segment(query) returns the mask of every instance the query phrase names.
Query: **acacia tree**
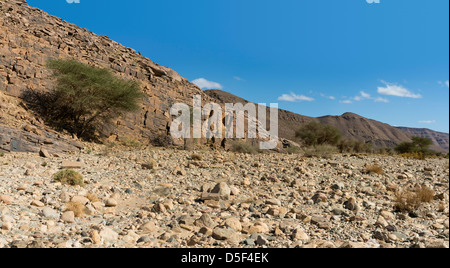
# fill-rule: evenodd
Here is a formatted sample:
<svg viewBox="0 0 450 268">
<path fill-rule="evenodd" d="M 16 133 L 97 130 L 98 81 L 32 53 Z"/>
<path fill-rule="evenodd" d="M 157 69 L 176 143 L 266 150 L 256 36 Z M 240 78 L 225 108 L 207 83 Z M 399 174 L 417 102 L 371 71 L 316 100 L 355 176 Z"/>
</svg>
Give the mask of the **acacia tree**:
<svg viewBox="0 0 450 268">
<path fill-rule="evenodd" d="M 396 152 L 400 154 L 407 153 L 417 153 L 430 154 L 431 152 L 429 148 L 433 143 L 431 139 L 427 138 L 417 137 L 412 137 L 412 142 L 404 142 L 399 144 L 395 149 Z"/>
<path fill-rule="evenodd" d="M 330 125 L 321 124 L 315 121 L 311 121 L 296 131 L 296 137 L 302 139 L 306 146 L 312 146 L 323 145 L 325 144 L 334 146 L 338 144 L 342 137 L 342 135 L 338 129 Z"/>
<path fill-rule="evenodd" d="M 127 112 L 136 111 L 139 107 L 139 100 L 144 96 L 137 82 L 120 78 L 113 75 L 109 70 L 94 67 L 72 60 L 66 60 L 59 59 L 48 61 L 47 67 L 51 69 L 56 80 L 56 86 L 50 93 L 51 103 L 48 103 L 47 111 L 56 125 L 73 133 L 80 137 L 89 139 L 93 138 L 95 132 L 101 125 L 110 123 L 110 120 Z"/>
</svg>

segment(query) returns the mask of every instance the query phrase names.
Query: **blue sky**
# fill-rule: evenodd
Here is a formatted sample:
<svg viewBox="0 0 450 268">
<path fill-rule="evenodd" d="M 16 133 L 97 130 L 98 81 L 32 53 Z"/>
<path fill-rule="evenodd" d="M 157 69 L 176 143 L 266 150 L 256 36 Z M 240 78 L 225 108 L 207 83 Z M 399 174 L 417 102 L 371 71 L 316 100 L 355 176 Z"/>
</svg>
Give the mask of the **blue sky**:
<svg viewBox="0 0 450 268">
<path fill-rule="evenodd" d="M 80 0 L 79 4 L 70 4 L 63 0 L 28 0 L 29 4 L 93 32 L 107 35 L 112 39 L 141 53 L 159 64 L 172 68 L 191 81 L 196 81 L 200 86 L 219 88 L 254 102 L 266 103 L 277 102 L 280 108 L 309 116 L 338 115 L 351 112 L 396 126 L 422 127 L 449 133 L 449 0 L 380 0 L 379 4 L 370 4 L 363 0 L 282 0 L 278 1 L 256 0 L 172 0 L 156 1 Z"/>
</svg>

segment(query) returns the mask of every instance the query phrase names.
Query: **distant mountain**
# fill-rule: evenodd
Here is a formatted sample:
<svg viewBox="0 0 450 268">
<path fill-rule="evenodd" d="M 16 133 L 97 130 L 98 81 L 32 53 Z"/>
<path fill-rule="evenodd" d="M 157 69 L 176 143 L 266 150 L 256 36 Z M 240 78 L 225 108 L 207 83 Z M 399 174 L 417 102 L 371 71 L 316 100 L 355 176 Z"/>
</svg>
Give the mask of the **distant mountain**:
<svg viewBox="0 0 450 268">
<path fill-rule="evenodd" d="M 449 153 L 449 134 L 447 133 L 439 132 L 424 128 L 416 128 L 400 127 L 396 127 L 399 129 L 414 136 L 429 138 L 432 140 L 435 145 L 435 146 L 439 146 L 441 148 L 445 150 L 443 151 Z"/>
<path fill-rule="evenodd" d="M 295 140 L 295 131 L 304 124 L 313 120 L 317 121 L 323 124 L 328 124 L 334 126 L 340 130 L 344 138 L 363 141 L 371 144 L 376 148 L 393 148 L 401 142 L 410 142 L 412 136 L 424 136 L 432 138 L 435 145 L 432 149 L 441 152 L 448 152 L 449 144 L 448 134 L 436 132 L 431 130 L 413 131 L 415 129 L 408 129 L 411 131 L 406 131 L 402 128 L 393 127 L 388 124 L 365 118 L 359 115 L 352 113 L 348 113 L 338 116 L 309 117 L 293 113 L 285 110 L 279 109 L 279 137 L 292 140 Z M 205 93 L 216 100 L 220 103 L 240 103 L 245 104 L 250 102 L 232 94 L 219 90 L 206 90 Z"/>
</svg>

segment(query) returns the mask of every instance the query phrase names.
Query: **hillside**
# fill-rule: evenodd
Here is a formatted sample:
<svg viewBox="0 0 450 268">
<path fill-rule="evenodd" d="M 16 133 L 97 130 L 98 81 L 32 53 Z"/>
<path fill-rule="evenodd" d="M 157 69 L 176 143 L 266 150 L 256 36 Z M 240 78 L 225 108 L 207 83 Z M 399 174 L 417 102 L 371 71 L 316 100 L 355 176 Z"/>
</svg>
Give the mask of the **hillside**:
<svg viewBox="0 0 450 268">
<path fill-rule="evenodd" d="M 405 131 L 401 128 L 397 128 L 381 122 L 363 117 L 353 113 L 346 113 L 340 116 L 326 116 L 315 118 L 296 114 L 285 110 L 279 109 L 279 134 L 281 138 L 294 139 L 295 135 L 295 130 L 308 121 L 315 120 L 321 123 L 332 125 L 339 129 L 345 138 L 359 140 L 372 144 L 377 148 L 383 148 L 385 147 L 392 148 L 401 142 L 410 141 L 410 137 L 416 135 L 430 137 L 436 145 L 431 149 L 442 152 L 448 152 L 448 134 L 435 132 L 430 130 L 421 132 L 417 131 Z M 218 90 L 206 90 L 205 93 L 223 103 L 248 103 L 248 101 L 229 93 Z"/>
</svg>

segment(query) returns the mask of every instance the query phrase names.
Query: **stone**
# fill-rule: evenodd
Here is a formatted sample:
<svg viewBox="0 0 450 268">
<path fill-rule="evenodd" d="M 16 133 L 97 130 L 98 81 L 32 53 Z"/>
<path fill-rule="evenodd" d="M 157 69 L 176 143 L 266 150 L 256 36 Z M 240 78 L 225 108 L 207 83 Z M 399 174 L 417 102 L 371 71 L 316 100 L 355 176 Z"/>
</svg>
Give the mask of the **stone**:
<svg viewBox="0 0 450 268">
<path fill-rule="evenodd" d="M 85 205 L 89 203 L 90 202 L 89 199 L 83 196 L 74 196 L 71 200 L 71 202 L 79 203 L 83 205 Z"/>
<path fill-rule="evenodd" d="M 44 158 L 50 158 L 51 156 L 46 149 L 42 149 L 39 151 L 39 155 Z"/>
<path fill-rule="evenodd" d="M 383 210 L 385 211 L 381 211 L 380 214 L 384 219 L 389 220 L 395 220 L 395 215 L 391 212 L 387 211 Z"/>
<path fill-rule="evenodd" d="M 220 199 L 224 200 L 228 200 L 230 199 L 231 191 L 229 187 L 225 182 L 221 182 L 216 185 L 211 192 L 211 193 L 219 195 Z"/>
<path fill-rule="evenodd" d="M 145 232 L 149 232 L 151 233 L 156 232 L 160 229 L 159 228 L 155 222 L 154 221 L 150 221 L 140 226 L 139 230 L 141 230 Z"/>
<path fill-rule="evenodd" d="M 41 212 L 43 216 L 44 217 L 48 219 L 59 219 L 60 217 L 59 213 L 56 211 L 50 208 L 46 207 L 44 208 L 43 208 L 42 212 Z"/>
<path fill-rule="evenodd" d="M 90 236 L 94 244 L 101 244 L 101 237 L 98 231 L 96 230 L 94 230 L 92 231 Z"/>
<path fill-rule="evenodd" d="M 106 200 L 105 205 L 107 207 L 117 207 L 118 205 L 118 204 L 117 200 L 113 198 L 110 198 Z"/>
<path fill-rule="evenodd" d="M 325 202 L 329 199 L 328 198 L 324 193 L 316 193 L 311 199 L 315 202 L 313 203 Z"/>
<path fill-rule="evenodd" d="M 66 223 L 75 223 L 75 215 L 73 211 L 68 211 L 64 212 L 61 216 L 61 220 Z"/>
<path fill-rule="evenodd" d="M 257 222 L 249 228 L 249 233 L 251 234 L 260 233 L 258 234 L 263 234 L 269 232 L 269 228 L 265 223 L 261 222 Z"/>
<path fill-rule="evenodd" d="M 235 234 L 236 233 L 232 230 L 227 228 L 215 228 L 213 231 L 212 237 L 218 240 L 227 240 L 232 238 Z"/>
<path fill-rule="evenodd" d="M 200 217 L 200 218 L 195 221 L 195 225 L 199 227 L 206 227 L 212 229 L 217 226 L 217 223 L 213 221 L 209 214 L 205 213 Z"/>
<path fill-rule="evenodd" d="M 6 195 L 0 195 L 0 202 L 1 202 L 8 205 L 8 204 L 12 204 L 14 199 L 10 196 Z"/>
<path fill-rule="evenodd" d="M 119 236 L 119 234 L 110 228 L 106 227 L 102 230 L 101 230 L 99 234 L 102 239 L 106 242 L 114 242 L 118 240 Z"/>
<path fill-rule="evenodd" d="M 238 232 L 242 231 L 242 225 L 239 219 L 235 218 L 229 218 L 225 220 L 225 226 L 226 226 Z"/>
<path fill-rule="evenodd" d="M 269 244 L 269 242 L 266 237 L 262 236 L 263 235 L 258 235 L 258 236 L 255 242 L 256 242 L 256 245 L 263 246 Z"/>
<path fill-rule="evenodd" d="M 44 207 L 45 205 L 45 204 L 38 200 L 33 200 L 31 203 L 32 206 L 39 207 Z"/>
<path fill-rule="evenodd" d="M 61 165 L 61 168 L 64 169 L 80 169 L 84 167 L 85 166 L 83 162 L 77 161 L 63 161 Z"/>
<path fill-rule="evenodd" d="M 266 200 L 266 202 L 265 203 L 269 205 L 281 206 L 281 201 L 277 199 L 274 198 Z"/>
<path fill-rule="evenodd" d="M 215 201 L 219 201 L 221 198 L 219 194 L 217 193 L 211 193 L 203 192 L 201 195 L 201 200 L 206 201 L 210 200 Z"/>
<path fill-rule="evenodd" d="M 12 229 L 12 223 L 10 222 L 4 222 L 2 225 L 2 230 L 9 231 Z"/>
<path fill-rule="evenodd" d="M 356 200 L 356 198 L 352 197 L 351 197 L 344 203 L 344 207 L 349 210 L 352 211 L 356 211 L 357 213 L 360 209 L 360 208 Z"/>
<path fill-rule="evenodd" d="M 200 227 L 199 233 L 203 234 L 207 236 L 211 236 L 213 232 L 214 231 L 210 228 L 206 227 L 202 227 L 201 229 Z"/>
<path fill-rule="evenodd" d="M 295 241 L 299 240 L 305 242 L 305 241 L 309 241 L 310 239 L 308 235 L 302 230 L 298 228 L 294 231 L 293 236 L 293 240 Z"/>
</svg>

